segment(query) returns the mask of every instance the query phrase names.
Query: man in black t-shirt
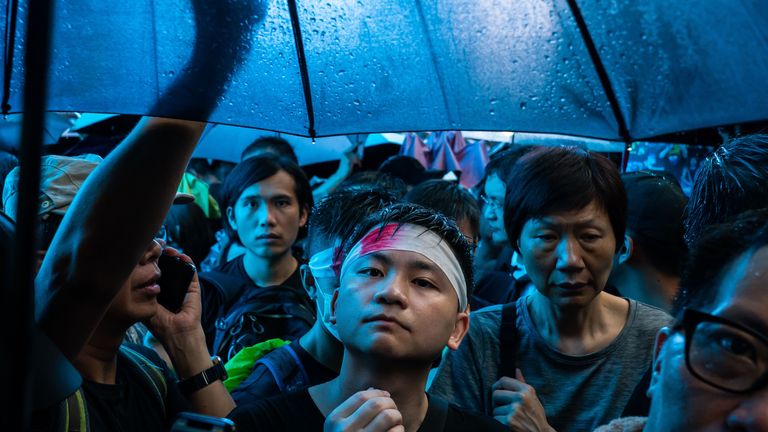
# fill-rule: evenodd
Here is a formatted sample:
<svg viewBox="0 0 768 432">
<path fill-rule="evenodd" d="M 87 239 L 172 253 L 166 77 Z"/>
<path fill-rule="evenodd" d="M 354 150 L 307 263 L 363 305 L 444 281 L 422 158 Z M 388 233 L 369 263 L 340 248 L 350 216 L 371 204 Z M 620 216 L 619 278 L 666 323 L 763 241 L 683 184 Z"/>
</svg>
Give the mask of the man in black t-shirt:
<svg viewBox="0 0 768 432">
<path fill-rule="evenodd" d="M 333 294 L 330 319 L 344 347 L 344 355 L 338 377 L 326 383 L 238 408 L 230 415 L 238 423 L 238 430 L 305 431 L 360 429 L 375 431 L 405 430 L 472 431 L 484 430 L 501 431 L 506 429 L 492 419 L 465 412 L 436 398 L 428 398 L 424 390 L 430 368 L 445 347 L 457 349 L 469 326 L 468 298 L 472 284 L 471 247 L 455 223 L 436 212 L 412 204 L 396 204 L 372 215 L 359 225 L 352 236 L 344 239 L 333 265 L 339 276 L 339 287 Z"/>
<path fill-rule="evenodd" d="M 243 348 L 274 338 L 294 340 L 305 333 L 314 322 L 313 307 L 300 282 L 299 270 L 300 262 L 292 253 L 293 244 L 305 235 L 307 221 L 313 204 L 310 186 L 302 170 L 289 159 L 271 154 L 264 154 L 243 161 L 229 174 L 224 185 L 225 215 L 225 229 L 229 237 L 243 245 L 245 254 L 204 275 L 203 289 L 204 307 L 203 324 L 210 350 L 227 361 Z M 261 308 L 265 303 L 284 303 L 292 306 L 281 311 L 270 311 L 266 314 L 249 313 Z M 296 315 L 296 319 L 290 319 L 277 322 L 262 319 L 264 315 L 277 316 Z M 261 293 L 272 287 L 281 287 L 277 290 L 270 289 L 279 299 L 262 299 Z"/>
<path fill-rule="evenodd" d="M 251 27 L 264 17 L 263 5 L 245 2 L 192 0 L 191 4 L 197 23 L 192 56 L 150 111 L 169 117 L 142 119 L 131 134 L 89 175 L 63 218 L 35 280 L 37 326 L 84 378 L 82 387 L 66 400 L 54 400 L 43 406 L 35 406 L 34 421 L 52 420 L 42 430 L 76 430 L 141 432 L 167 430 L 173 415 L 186 404 L 179 403 L 178 392 L 185 392 L 191 409 L 201 414 L 224 416 L 235 406 L 220 380 L 223 376 L 208 353 L 200 321 L 201 305 L 197 276 L 190 282 L 181 310 L 174 314 L 157 303 L 159 270 L 157 263 L 162 245 L 153 239 L 171 204 L 185 168 L 205 125 L 173 118 L 206 119 L 215 108 L 229 78 L 248 51 Z M 182 382 L 178 382 L 159 358 L 149 351 L 121 345 L 125 330 L 138 321 L 146 321 L 153 332 L 164 345 Z M 39 379 L 46 364 L 44 358 L 32 373 Z M 189 263 L 191 259 L 183 255 L 179 258 Z"/>
</svg>

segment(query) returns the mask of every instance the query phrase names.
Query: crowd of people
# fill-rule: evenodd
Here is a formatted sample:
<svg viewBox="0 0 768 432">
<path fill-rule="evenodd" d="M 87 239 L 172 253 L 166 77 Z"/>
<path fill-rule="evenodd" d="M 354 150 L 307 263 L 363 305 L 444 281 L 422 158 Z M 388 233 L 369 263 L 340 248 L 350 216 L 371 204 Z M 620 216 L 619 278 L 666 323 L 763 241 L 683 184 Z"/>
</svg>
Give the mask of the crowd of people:
<svg viewBox="0 0 768 432">
<path fill-rule="evenodd" d="M 53 353 L 33 360 L 33 373 L 59 372 L 32 390 L 61 396 L 35 399 L 30 428 L 36 431 L 168 431 L 181 411 L 231 419 L 240 431 L 700 431 L 715 430 L 768 431 L 768 158 L 768 135 L 743 136 L 724 143 L 701 164 L 689 200 L 668 173 L 651 171 L 623 173 L 607 158 L 579 147 L 529 147 L 495 153 L 483 181 L 473 190 L 432 176 L 399 157 L 387 162 L 385 170 L 353 173 L 354 156 L 347 152 L 332 179 L 313 190 L 290 145 L 279 139 L 259 140 L 247 148 L 240 163 L 228 172 L 190 158 L 204 125 L 182 120 L 147 118 L 107 157 L 45 155 L 41 167 L 35 349 Z M 239 59 L 235 50 L 213 65 L 201 49 L 178 79 L 181 83 L 203 73 L 210 85 L 201 94 L 181 96 L 174 86 L 158 102 L 158 112 L 185 119 L 194 105 L 196 118 L 208 117 Z M 3 259 L 13 233 L 20 168 L 8 172 L 2 190 Z M 170 263 L 189 270 L 176 305 L 158 299 L 173 288 Z M 240 40 L 248 28 L 209 33 L 201 22 L 201 35 L 223 41 Z M 222 8 L 212 21 L 229 22 L 243 12 Z M 197 0 L 197 13 L 208 8 Z"/>
</svg>

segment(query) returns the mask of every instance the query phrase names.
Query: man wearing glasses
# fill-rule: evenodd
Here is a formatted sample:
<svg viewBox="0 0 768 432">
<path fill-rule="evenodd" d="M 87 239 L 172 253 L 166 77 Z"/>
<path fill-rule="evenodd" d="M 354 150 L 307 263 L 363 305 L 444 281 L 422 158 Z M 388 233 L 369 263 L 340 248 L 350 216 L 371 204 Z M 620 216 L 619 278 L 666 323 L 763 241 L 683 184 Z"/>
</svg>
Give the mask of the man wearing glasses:
<svg viewBox="0 0 768 432">
<path fill-rule="evenodd" d="M 657 337 L 652 379 L 648 393 L 652 400 L 648 419 L 628 418 L 617 420 L 597 431 L 735 431 L 768 431 L 768 299 L 768 209 L 744 214 L 732 224 L 715 226 L 696 245 L 682 283 L 677 305 L 678 322 L 674 327 L 661 329 Z"/>
</svg>

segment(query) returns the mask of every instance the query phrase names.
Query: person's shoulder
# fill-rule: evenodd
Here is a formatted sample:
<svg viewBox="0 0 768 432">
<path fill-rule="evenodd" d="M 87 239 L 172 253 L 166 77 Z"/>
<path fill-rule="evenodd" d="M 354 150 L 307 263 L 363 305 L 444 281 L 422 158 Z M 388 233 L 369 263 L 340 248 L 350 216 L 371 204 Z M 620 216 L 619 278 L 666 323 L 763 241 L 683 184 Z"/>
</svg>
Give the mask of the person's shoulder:
<svg viewBox="0 0 768 432">
<path fill-rule="evenodd" d="M 630 307 L 635 310 L 636 324 L 642 328 L 647 329 L 657 330 L 661 327 L 669 325 L 674 321 L 673 317 L 667 312 L 657 307 L 630 299 Z"/>
<path fill-rule="evenodd" d="M 454 404 L 449 404 L 445 426 L 443 432 L 462 432 L 489 431 L 508 432 L 507 428 L 493 418 L 463 409 Z"/>
<path fill-rule="evenodd" d="M 215 272 L 226 274 L 232 276 L 241 277 L 244 272 L 244 254 L 231 260 L 226 262 L 222 262 L 219 266 L 214 269 L 214 273 Z"/>
<path fill-rule="evenodd" d="M 124 353 L 126 350 L 130 353 L 135 353 L 140 355 L 147 360 L 153 365 L 161 369 L 165 370 L 169 370 L 169 368 L 165 361 L 151 348 L 141 345 L 133 343 L 124 343 L 120 346 Z"/>
<path fill-rule="evenodd" d="M 480 327 L 484 329 L 494 330 L 497 332 L 501 322 L 502 316 L 502 310 L 504 306 L 503 304 L 495 304 L 475 311 L 471 311 L 470 316 L 471 326 Z"/>
<path fill-rule="evenodd" d="M 237 424 L 239 430 L 301 431 L 322 430 L 324 418 L 314 403 L 307 389 L 298 392 L 283 394 L 261 400 L 251 403 L 238 406 L 227 416 Z M 297 417 L 295 413 L 303 413 Z"/>
</svg>

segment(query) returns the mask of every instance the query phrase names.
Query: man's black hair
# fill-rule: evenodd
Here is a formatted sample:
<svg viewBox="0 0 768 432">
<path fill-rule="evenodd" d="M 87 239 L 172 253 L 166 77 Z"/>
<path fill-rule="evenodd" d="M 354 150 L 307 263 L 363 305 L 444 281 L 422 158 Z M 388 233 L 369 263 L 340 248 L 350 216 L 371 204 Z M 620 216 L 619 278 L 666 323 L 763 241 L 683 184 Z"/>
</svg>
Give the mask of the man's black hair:
<svg viewBox="0 0 768 432">
<path fill-rule="evenodd" d="M 294 192 L 301 211 L 306 211 L 309 217 L 313 204 L 312 191 L 306 176 L 299 166 L 289 159 L 270 153 L 266 153 L 244 160 L 228 175 L 224 185 L 223 201 L 222 208 L 233 207 L 245 189 L 276 174 L 282 170 L 292 177 L 294 181 Z M 239 241 L 236 231 L 229 225 L 225 210 L 222 216 L 223 225 L 229 238 L 235 241 Z M 298 240 L 306 237 L 306 226 L 299 230 Z"/>
<path fill-rule="evenodd" d="M 680 319 L 685 308 L 700 309 L 709 309 L 717 298 L 719 287 L 727 271 L 737 258 L 749 251 L 753 251 L 768 244 L 768 209 L 746 211 L 730 223 L 713 225 L 706 227 L 693 246 L 680 284 L 680 288 L 673 305 L 673 315 Z"/>
<path fill-rule="evenodd" d="M 748 210 L 768 207 L 768 143 L 768 134 L 756 134 L 736 138 L 720 147 L 711 155 L 704 160 L 697 172 L 688 207 L 685 238 L 689 245 L 695 242 L 697 238 L 708 225 L 718 224 L 727 222 L 739 214 Z"/>
<path fill-rule="evenodd" d="M 503 182 L 509 177 L 516 162 L 522 157 L 537 147 L 531 146 L 522 146 L 503 150 L 494 154 L 490 159 L 485 168 L 485 176 L 486 178 L 492 175 L 497 175 Z"/>
<path fill-rule="evenodd" d="M 298 158 L 292 146 L 285 139 L 274 136 L 267 136 L 258 138 L 244 149 L 241 155 L 241 161 L 245 160 L 255 154 L 261 154 L 267 152 L 276 154 L 288 158 L 298 165 Z"/>
<path fill-rule="evenodd" d="M 628 199 L 627 224 L 627 233 L 632 237 L 635 248 L 642 250 L 643 254 L 654 268 L 667 275 L 680 277 L 687 257 L 688 248 L 684 240 L 684 228 L 685 210 L 688 200 L 676 179 L 669 173 L 661 171 L 637 171 L 621 174 Z"/>
<path fill-rule="evenodd" d="M 539 147 L 518 160 L 506 182 L 506 196 L 504 206 L 504 221 L 505 229 L 511 245 L 516 249 L 522 228 L 527 221 L 556 213 L 580 210 L 595 201 L 608 215 L 616 241 L 616 252 L 620 249 L 623 242 L 626 226 L 627 204 L 627 196 L 617 168 L 608 158 L 577 147 Z"/>
<path fill-rule="evenodd" d="M 402 198 L 407 192 L 407 185 L 400 179 L 378 171 L 363 171 L 354 174 L 342 182 L 337 189 L 337 191 L 363 189 L 377 188 L 385 190 L 397 196 L 398 199 Z"/>
<path fill-rule="evenodd" d="M 344 239 L 350 237 L 358 224 L 368 216 L 398 201 L 398 197 L 385 190 L 369 188 L 370 189 L 357 189 L 336 191 L 320 199 L 314 207 L 309 222 L 309 232 L 307 240 L 307 252 L 309 256 L 318 252 L 314 242 L 319 239 Z"/>
<path fill-rule="evenodd" d="M 359 241 L 370 231 L 376 227 L 394 223 L 399 225 L 408 224 L 417 225 L 426 228 L 438 235 L 449 244 L 459 263 L 467 285 L 467 298 L 471 297 L 474 287 L 472 253 L 471 246 L 463 234 L 452 220 L 437 211 L 411 203 L 399 203 L 388 207 L 370 216 L 358 225 L 353 234 L 345 239 L 342 243 L 340 261 L 346 256 L 355 244 Z"/>
<path fill-rule="evenodd" d="M 189 256 L 198 267 L 208 254 L 212 245 L 216 243 L 216 238 L 210 227 L 210 223 L 201 208 L 194 204 L 187 204 L 185 205 L 172 205 L 165 219 L 164 224 L 166 228 L 168 237 L 168 245 L 182 249 L 185 254 Z"/>
<path fill-rule="evenodd" d="M 480 211 L 477 201 L 471 193 L 458 184 L 443 180 L 430 180 L 416 186 L 406 194 L 402 201 L 416 204 L 439 211 L 453 220 L 458 224 L 465 219 L 475 235 L 479 237 L 479 225 Z M 472 241 L 477 241 L 475 237 Z"/>
</svg>

